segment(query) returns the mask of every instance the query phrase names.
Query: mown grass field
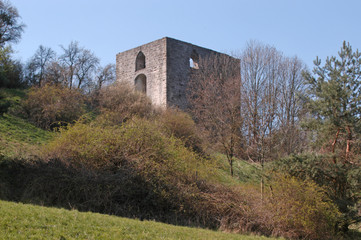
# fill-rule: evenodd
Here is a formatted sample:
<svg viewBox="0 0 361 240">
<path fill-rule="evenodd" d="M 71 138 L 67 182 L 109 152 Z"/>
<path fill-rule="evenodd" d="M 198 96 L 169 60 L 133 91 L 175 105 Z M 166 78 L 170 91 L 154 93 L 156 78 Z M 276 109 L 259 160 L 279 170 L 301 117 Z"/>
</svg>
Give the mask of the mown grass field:
<svg viewBox="0 0 361 240">
<path fill-rule="evenodd" d="M 68 210 L 36 206 L 34 205 L 0 201 L 0 239 L 98 239 L 202 239 L 206 240 L 213 239 L 239 239 L 246 240 L 277 239 L 258 236 L 251 236 L 220 232 L 202 229 L 176 226 L 149 221 L 142 221 L 88 212 L 84 213 L 73 210 Z"/>
</svg>

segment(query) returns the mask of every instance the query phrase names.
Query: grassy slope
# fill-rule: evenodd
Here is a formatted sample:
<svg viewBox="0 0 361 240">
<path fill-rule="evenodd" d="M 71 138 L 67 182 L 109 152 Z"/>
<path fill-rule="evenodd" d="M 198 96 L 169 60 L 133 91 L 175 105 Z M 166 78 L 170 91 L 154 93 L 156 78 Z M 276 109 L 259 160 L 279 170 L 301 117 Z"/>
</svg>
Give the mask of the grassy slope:
<svg viewBox="0 0 361 240">
<path fill-rule="evenodd" d="M 36 150 L 39 145 L 47 141 L 53 137 L 53 133 L 43 130 L 38 128 L 26 121 L 20 118 L 9 113 L 2 116 L 0 116 L 0 155 L 11 156 L 22 156 L 31 155 L 32 152 Z M 21 99 L 25 97 L 25 93 L 23 90 L 11 89 L 0 89 L 0 93 L 7 98 L 11 103 L 11 107 L 9 110 L 10 113 L 12 109 L 19 107 L 20 98 Z"/>
<path fill-rule="evenodd" d="M 0 238 L 3 239 L 242 239 L 247 240 L 270 239 L 276 239 L 256 236 L 250 236 L 218 232 L 201 229 L 175 226 L 149 221 L 141 221 L 93 213 L 82 213 L 75 210 L 70 211 L 68 210 L 35 206 L 31 205 L 0 201 Z"/>
</svg>

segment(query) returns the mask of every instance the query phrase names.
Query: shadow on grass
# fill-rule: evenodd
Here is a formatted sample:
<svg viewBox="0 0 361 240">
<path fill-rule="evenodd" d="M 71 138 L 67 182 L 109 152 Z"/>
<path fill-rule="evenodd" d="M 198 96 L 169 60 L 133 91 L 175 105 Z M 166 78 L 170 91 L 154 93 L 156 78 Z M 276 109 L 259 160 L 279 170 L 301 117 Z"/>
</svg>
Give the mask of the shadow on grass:
<svg viewBox="0 0 361 240">
<path fill-rule="evenodd" d="M 83 169 L 82 170 L 71 168 L 56 160 L 46 163 L 39 160 L 33 162 L 9 159 L 0 156 L 0 199 L 10 201 L 34 204 L 44 206 L 59 207 L 69 209 L 76 209 L 80 211 L 88 211 L 120 216 L 122 217 L 152 220 L 168 223 L 176 225 L 215 228 L 216 226 L 211 224 L 204 226 L 188 215 L 183 215 L 177 211 L 178 207 L 166 200 L 156 192 L 152 186 L 128 166 L 124 166 L 114 170 L 102 171 L 94 172 Z"/>
</svg>

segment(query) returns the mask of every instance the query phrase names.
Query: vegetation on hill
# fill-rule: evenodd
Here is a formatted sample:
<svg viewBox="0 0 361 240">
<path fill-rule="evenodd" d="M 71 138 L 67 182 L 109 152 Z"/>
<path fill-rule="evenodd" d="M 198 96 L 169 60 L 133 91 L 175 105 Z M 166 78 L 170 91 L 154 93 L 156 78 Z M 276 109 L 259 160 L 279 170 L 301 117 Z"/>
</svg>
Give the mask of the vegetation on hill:
<svg viewBox="0 0 361 240">
<path fill-rule="evenodd" d="M 37 151 L 40 145 L 45 143 L 55 135 L 52 133 L 38 128 L 25 119 L 21 118 L 17 113 L 21 107 L 21 101 L 25 98 L 26 94 L 25 90 L 13 89 L 0 89 L 0 96 L 3 96 L 0 100 L 0 105 L 8 102 L 8 106 L 6 110 L 7 113 L 3 113 L 0 117 L 0 155 L 15 157 L 26 157 Z"/>
<path fill-rule="evenodd" d="M 314 239 L 324 236 L 331 236 L 336 234 L 334 227 L 339 218 L 338 210 L 325 194 L 322 189 L 311 182 L 305 182 L 283 175 L 269 180 L 270 189 L 261 194 L 258 185 L 261 174 L 259 168 L 246 163 L 235 163 L 234 178 L 226 171 L 227 159 L 220 155 L 209 155 L 208 145 L 197 132 L 197 128 L 187 114 L 172 110 L 165 112 L 141 107 L 143 116 L 137 114 L 139 104 L 129 104 L 143 100 L 144 96 L 128 90 L 128 96 L 121 101 L 110 101 L 111 105 L 103 105 L 101 100 L 96 101 L 104 108 L 93 118 L 84 117 L 75 123 L 65 125 L 53 139 L 42 148 L 41 154 L 37 154 L 37 161 L 14 161 L 8 158 L 3 159 L 1 165 L 2 185 L 1 198 L 9 200 L 27 202 L 50 206 L 56 206 L 144 219 L 151 219 L 179 225 L 199 226 L 227 231 L 260 233 L 265 235 L 284 236 L 295 238 L 307 236 Z M 116 89 L 122 93 L 127 86 L 120 85 L 111 87 L 114 92 L 108 92 L 114 96 L 118 95 Z M 292 206 L 297 204 L 297 208 L 283 208 L 283 204 Z M 118 111 L 121 106 L 129 106 L 122 111 Z M 106 96 L 101 94 L 96 97 Z"/>
</svg>

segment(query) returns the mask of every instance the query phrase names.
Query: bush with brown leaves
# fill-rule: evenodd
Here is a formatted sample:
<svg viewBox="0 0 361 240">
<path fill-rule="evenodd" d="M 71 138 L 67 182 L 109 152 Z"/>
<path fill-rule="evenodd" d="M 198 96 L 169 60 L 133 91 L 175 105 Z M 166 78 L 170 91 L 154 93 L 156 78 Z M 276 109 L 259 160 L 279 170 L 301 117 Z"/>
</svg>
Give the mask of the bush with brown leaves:
<svg viewBox="0 0 361 240">
<path fill-rule="evenodd" d="M 66 87 L 53 85 L 45 85 L 41 87 L 32 87 L 29 91 L 27 98 L 23 103 L 23 109 L 29 120 L 37 126 L 44 129 L 50 129 L 73 122 L 78 119 L 81 115 L 85 113 L 85 108 L 83 96 L 77 89 L 70 89 Z"/>
</svg>

